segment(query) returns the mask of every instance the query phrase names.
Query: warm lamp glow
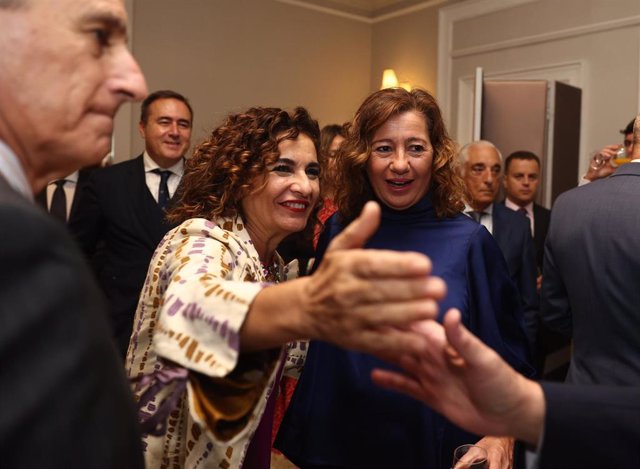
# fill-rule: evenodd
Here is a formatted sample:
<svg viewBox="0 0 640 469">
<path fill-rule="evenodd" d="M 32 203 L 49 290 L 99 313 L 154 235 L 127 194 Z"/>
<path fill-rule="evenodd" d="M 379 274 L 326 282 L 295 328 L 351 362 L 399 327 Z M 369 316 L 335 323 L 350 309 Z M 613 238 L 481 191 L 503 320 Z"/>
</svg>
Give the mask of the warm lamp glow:
<svg viewBox="0 0 640 469">
<path fill-rule="evenodd" d="M 381 89 L 400 87 L 408 91 L 411 91 L 411 85 L 407 82 L 399 82 L 396 74 L 393 69 L 384 69 L 382 79 Z"/>
<path fill-rule="evenodd" d="M 382 89 L 397 87 L 398 85 L 398 80 L 395 71 L 392 69 L 385 69 L 383 72 L 381 88 Z"/>
</svg>

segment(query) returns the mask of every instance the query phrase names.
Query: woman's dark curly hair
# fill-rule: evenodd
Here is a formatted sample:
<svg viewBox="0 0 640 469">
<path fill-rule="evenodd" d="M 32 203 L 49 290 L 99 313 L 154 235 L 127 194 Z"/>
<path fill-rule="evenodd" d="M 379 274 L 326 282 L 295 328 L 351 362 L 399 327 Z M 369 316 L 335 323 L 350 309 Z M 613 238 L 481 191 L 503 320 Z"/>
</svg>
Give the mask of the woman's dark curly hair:
<svg viewBox="0 0 640 469">
<path fill-rule="evenodd" d="M 202 218 L 213 219 L 223 216 L 227 217 L 242 214 L 241 201 L 247 195 L 258 191 L 266 185 L 268 171 L 268 167 L 277 161 L 280 155 L 278 148 L 279 143 L 287 139 L 296 139 L 300 133 L 312 139 L 317 154 L 319 151 L 320 133 L 317 121 L 313 120 L 305 108 L 299 107 L 290 113 L 278 108 L 263 108 L 255 107 L 243 113 L 228 116 L 222 125 L 213 130 L 209 137 L 197 146 L 192 157 L 185 162 L 185 171 L 178 193 L 177 202 L 166 216 L 172 222 L 179 223 L 191 218 Z M 320 197 L 308 224 L 309 230 L 315 221 L 315 215 L 321 204 Z"/>
<path fill-rule="evenodd" d="M 366 173 L 366 164 L 372 152 L 372 141 L 377 130 L 390 118 L 408 111 L 415 111 L 423 115 L 426 121 L 429 137 L 434 151 L 431 182 L 432 201 L 438 217 L 452 216 L 464 209 L 463 195 L 464 191 L 463 182 L 457 172 L 456 144 L 447 134 L 440 110 L 434 97 L 424 90 L 414 89 L 410 92 L 400 88 L 392 88 L 378 91 L 370 95 L 359 108 L 352 122 L 347 125 L 347 136 L 336 154 L 336 190 L 334 200 L 345 222 L 349 222 L 357 217 L 365 203 L 375 197 Z"/>
</svg>

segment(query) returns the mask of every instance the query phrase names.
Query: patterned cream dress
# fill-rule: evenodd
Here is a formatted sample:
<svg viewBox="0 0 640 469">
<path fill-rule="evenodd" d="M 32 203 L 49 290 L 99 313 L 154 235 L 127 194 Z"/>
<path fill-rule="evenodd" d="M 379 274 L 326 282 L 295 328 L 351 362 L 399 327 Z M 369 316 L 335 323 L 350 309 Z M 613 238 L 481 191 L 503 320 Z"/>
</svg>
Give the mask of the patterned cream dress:
<svg viewBox="0 0 640 469">
<path fill-rule="evenodd" d="M 168 233 L 155 251 L 139 301 L 126 361 L 127 372 L 134 384 L 134 393 L 139 405 L 141 420 L 153 425 L 155 432 L 144 436 L 143 441 L 146 464 L 149 469 L 172 468 L 239 468 L 276 381 L 284 351 L 280 349 L 263 352 L 239 354 L 239 331 L 255 296 L 268 285 L 257 253 L 241 218 L 237 217 L 216 220 L 190 219 Z M 295 345 L 287 347 L 291 356 L 286 361 L 300 364 L 300 351 Z M 275 267 L 277 277 L 283 280 L 286 275 L 281 259 L 276 255 Z"/>
</svg>

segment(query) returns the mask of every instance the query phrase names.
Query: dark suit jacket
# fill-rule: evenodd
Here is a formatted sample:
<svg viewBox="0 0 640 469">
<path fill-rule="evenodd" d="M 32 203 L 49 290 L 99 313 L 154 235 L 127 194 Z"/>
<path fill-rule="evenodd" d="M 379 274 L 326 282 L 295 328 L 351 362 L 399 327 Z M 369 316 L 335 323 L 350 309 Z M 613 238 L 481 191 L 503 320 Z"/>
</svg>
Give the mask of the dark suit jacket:
<svg viewBox="0 0 640 469">
<path fill-rule="evenodd" d="M 533 207 L 534 219 L 534 234 L 533 238 L 536 257 L 536 264 L 540 272 L 542 272 L 544 255 L 544 246 L 549 227 L 551 212 L 549 209 L 534 203 Z"/>
<path fill-rule="evenodd" d="M 610 468 L 640 468 L 640 387 L 624 387 L 573 385 L 552 383 L 542 383 L 546 404 L 546 415 L 544 432 L 538 463 L 539 469 L 576 468 L 591 468 L 595 469 Z M 522 453 L 517 450 L 515 459 L 521 463 L 515 467 L 525 467 Z"/>
<path fill-rule="evenodd" d="M 77 208 L 79 197 L 82 192 L 84 186 L 87 182 L 91 173 L 99 168 L 90 167 L 92 168 L 81 169 L 78 173 L 78 177 L 74 193 L 73 201 L 72 201 L 68 219 L 70 219 L 72 215 Z M 47 199 L 46 195 L 47 191 L 47 187 L 35 195 L 35 200 L 37 204 L 47 210 Z"/>
<path fill-rule="evenodd" d="M 536 290 L 536 270 L 534 249 L 529 222 L 523 215 L 514 211 L 499 203 L 494 203 L 492 213 L 493 235 L 505 258 L 512 279 L 518 288 L 523 304 L 525 327 L 532 349 L 536 342 L 539 302 Z"/>
<path fill-rule="evenodd" d="M 122 366 L 108 332 L 103 297 L 92 278 L 84 260 L 64 227 L 11 189 L 0 176 L 0 234 L 0 361 L 0 465 L 3 469 L 20 468 L 144 468 L 135 409 Z"/>
<path fill-rule="evenodd" d="M 149 191 L 145 181 L 143 157 L 139 157 L 95 172 L 84 187 L 77 207 L 69 221 L 69 227 L 85 253 L 92 262 L 99 282 L 105 293 L 110 304 L 110 315 L 115 338 L 122 356 L 126 355 L 139 295 L 145 279 L 151 257 L 161 239 L 172 226 L 165 221 L 164 214 Z"/>
<path fill-rule="evenodd" d="M 612 176 L 571 190 L 560 195 L 554 205 L 545 250 L 541 313 L 542 320 L 551 328 L 573 338 L 573 352 L 567 381 L 583 384 L 605 384 L 640 385 L 640 347 L 638 337 L 640 329 L 640 289 L 637 282 L 640 277 L 640 206 L 637 202 L 640 198 L 640 163 L 630 163 L 620 166 Z"/>
</svg>

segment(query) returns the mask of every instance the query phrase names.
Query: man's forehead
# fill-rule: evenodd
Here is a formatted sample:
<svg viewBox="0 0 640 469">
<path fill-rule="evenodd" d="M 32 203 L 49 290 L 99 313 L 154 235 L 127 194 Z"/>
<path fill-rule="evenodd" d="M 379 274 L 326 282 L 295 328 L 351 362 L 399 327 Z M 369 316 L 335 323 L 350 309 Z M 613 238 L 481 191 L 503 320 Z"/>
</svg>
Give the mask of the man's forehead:
<svg viewBox="0 0 640 469">
<path fill-rule="evenodd" d="M 490 164 L 488 165 L 500 164 L 500 159 L 497 152 L 493 147 L 486 145 L 476 145 L 469 148 L 469 164 L 481 163 Z"/>
<path fill-rule="evenodd" d="M 510 161 L 509 167 L 509 171 L 512 172 L 516 171 L 521 172 L 526 172 L 531 173 L 538 172 L 539 168 L 537 161 L 532 159 L 523 159 L 515 158 Z"/>
</svg>

